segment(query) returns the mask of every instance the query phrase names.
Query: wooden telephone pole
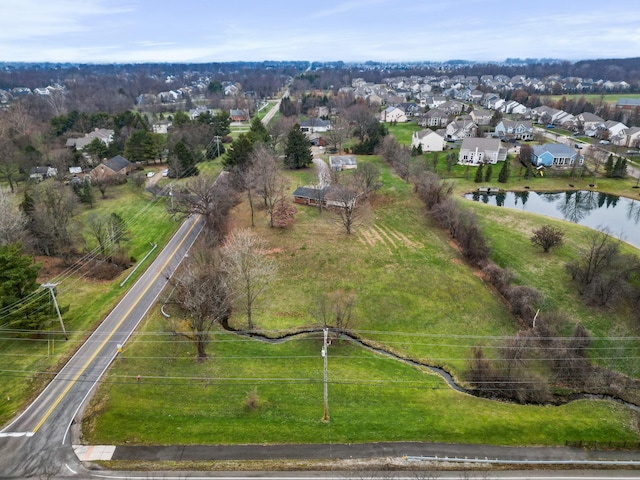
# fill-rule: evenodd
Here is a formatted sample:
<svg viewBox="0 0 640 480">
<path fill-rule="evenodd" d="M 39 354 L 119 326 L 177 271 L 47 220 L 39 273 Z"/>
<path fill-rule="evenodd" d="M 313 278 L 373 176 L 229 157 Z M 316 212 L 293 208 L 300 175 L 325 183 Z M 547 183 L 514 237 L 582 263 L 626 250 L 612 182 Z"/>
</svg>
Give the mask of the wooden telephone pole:
<svg viewBox="0 0 640 480">
<path fill-rule="evenodd" d="M 323 332 L 323 342 L 322 355 L 324 362 L 324 411 L 323 422 L 329 422 L 328 399 L 328 344 L 328 329 L 324 327 Z"/>
<path fill-rule="evenodd" d="M 40 285 L 44 288 L 48 288 L 50 292 L 55 306 L 56 310 L 65 339 L 68 340 L 68 336 L 63 322 L 55 294 L 54 289 L 57 285 L 52 283 L 48 283 Z"/>
</svg>

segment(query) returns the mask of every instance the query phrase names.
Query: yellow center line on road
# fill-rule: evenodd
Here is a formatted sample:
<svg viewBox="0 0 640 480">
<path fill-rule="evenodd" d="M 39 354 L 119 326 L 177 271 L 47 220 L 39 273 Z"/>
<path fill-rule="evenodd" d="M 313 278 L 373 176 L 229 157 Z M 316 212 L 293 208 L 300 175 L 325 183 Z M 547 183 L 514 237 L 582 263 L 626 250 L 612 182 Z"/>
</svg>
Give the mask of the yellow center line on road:
<svg viewBox="0 0 640 480">
<path fill-rule="evenodd" d="M 116 332 L 138 304 L 170 262 L 175 254 L 181 247 L 197 224 L 197 219 L 192 225 L 169 257 L 128 310 L 102 343 L 71 381 L 38 423 L 31 432 L 35 434 L 42 426 L 79 378 L 85 372 L 88 367 L 95 359 Z"/>
</svg>

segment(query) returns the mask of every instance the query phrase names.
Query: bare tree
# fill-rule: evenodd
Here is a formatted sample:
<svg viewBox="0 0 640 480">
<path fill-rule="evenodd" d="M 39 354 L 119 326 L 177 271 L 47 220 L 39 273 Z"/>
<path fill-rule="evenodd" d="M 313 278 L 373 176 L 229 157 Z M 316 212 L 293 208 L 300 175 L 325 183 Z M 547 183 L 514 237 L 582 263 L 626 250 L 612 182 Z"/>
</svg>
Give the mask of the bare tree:
<svg viewBox="0 0 640 480">
<path fill-rule="evenodd" d="M 360 191 L 364 192 L 364 196 L 368 196 L 372 192 L 379 188 L 380 169 L 376 164 L 368 162 L 360 165 L 358 169 L 354 173 L 354 182 Z"/>
<path fill-rule="evenodd" d="M 237 192 L 226 183 L 227 174 L 222 174 L 217 177 L 199 176 L 188 182 L 184 190 L 180 192 L 174 192 L 172 209 L 174 213 L 181 213 L 187 215 L 194 213 L 204 216 L 205 221 L 205 228 L 210 241 L 215 244 L 222 240 L 227 233 L 229 214 L 232 207 L 238 203 Z"/>
<path fill-rule="evenodd" d="M 346 112 L 347 117 L 353 125 L 354 134 L 358 137 L 359 141 L 362 143 L 366 135 L 368 126 L 377 121 L 373 112 L 365 103 L 358 103 L 348 108 Z"/>
<path fill-rule="evenodd" d="M 456 238 L 456 230 L 459 223 L 460 209 L 456 201 L 451 198 L 445 198 L 445 199 L 434 205 L 431 210 L 431 214 L 440 227 L 444 228 L 448 231 L 452 238 Z"/>
<path fill-rule="evenodd" d="M 248 329 L 254 329 L 253 315 L 256 302 L 269 285 L 276 271 L 276 263 L 268 256 L 266 241 L 249 230 L 244 229 L 235 231 L 228 237 L 222 250 L 223 260 L 223 268 L 227 275 L 235 303 L 239 304 L 246 314 Z"/>
<path fill-rule="evenodd" d="M 109 214 L 105 214 L 93 213 L 88 216 L 86 223 L 89 230 L 96 241 L 102 257 L 110 261 L 115 250 L 121 243 L 125 234 L 126 226 L 121 217 L 115 213 Z"/>
<path fill-rule="evenodd" d="M 286 190 L 288 186 L 288 181 L 284 176 L 280 174 L 280 162 L 269 148 L 264 145 L 257 145 L 251 155 L 252 163 L 249 173 L 248 189 L 255 189 L 255 191 L 262 199 L 267 213 L 269 217 L 269 223 L 272 228 L 274 225 L 274 212 L 279 202 L 284 198 Z M 250 199 L 252 214 L 252 227 L 253 225 L 253 207 L 252 200 Z"/>
<path fill-rule="evenodd" d="M 273 211 L 271 215 L 273 226 L 281 228 L 285 228 L 294 222 L 297 211 L 297 208 L 285 198 L 281 197 L 276 203 L 274 207 Z"/>
<path fill-rule="evenodd" d="M 20 242 L 25 238 L 28 219 L 20 209 L 15 195 L 8 189 L 4 187 L 0 187 L 0 245 L 5 245 L 13 243 Z"/>
<path fill-rule="evenodd" d="M 56 256 L 61 255 L 66 258 L 72 252 L 76 238 L 76 233 L 72 227 L 72 219 L 78 200 L 69 187 L 55 180 L 48 180 L 34 189 L 33 194 L 34 203 L 33 210 L 26 214 L 31 218 L 28 226 L 36 241 L 36 247 L 43 254 L 49 256 Z"/>
<path fill-rule="evenodd" d="M 346 119 L 341 116 L 337 116 L 332 119 L 331 124 L 331 128 L 325 133 L 325 137 L 328 141 L 332 148 L 336 151 L 340 151 L 341 147 L 344 142 L 349 136 L 349 123 Z"/>
<path fill-rule="evenodd" d="M 333 327 L 339 330 L 345 330 L 350 329 L 357 300 L 356 292 L 340 289 L 322 295 L 318 298 L 317 305 L 313 314 L 324 326 Z"/>
<path fill-rule="evenodd" d="M 355 228 L 367 220 L 369 211 L 366 202 L 362 197 L 362 193 L 351 185 L 343 185 L 339 184 L 332 186 L 326 195 L 327 199 L 327 206 L 335 216 L 339 224 L 343 226 L 347 235 L 351 235 Z"/>
<path fill-rule="evenodd" d="M 8 183 L 11 192 L 15 192 L 16 184 L 20 176 L 20 170 L 17 158 L 18 153 L 11 139 L 4 135 L 0 135 L 0 178 Z"/>
<path fill-rule="evenodd" d="M 203 361 L 208 358 L 206 348 L 210 340 L 210 331 L 217 322 L 225 326 L 231 311 L 231 298 L 225 271 L 221 267 L 221 262 L 217 252 L 207 253 L 204 249 L 190 256 L 188 262 L 177 276 L 173 280 L 175 287 L 174 298 L 187 315 L 185 321 L 173 322 L 171 328 L 173 332 L 190 340 L 196 348 L 198 361 Z"/>
<path fill-rule="evenodd" d="M 284 148 L 289 132 L 297 122 L 296 117 L 288 117 L 282 116 L 275 122 L 271 122 L 269 126 L 269 133 L 271 137 L 273 145 L 276 151 L 283 152 Z"/>
<path fill-rule="evenodd" d="M 551 248 L 562 245 L 563 243 L 564 232 L 559 228 L 549 225 L 544 225 L 533 231 L 533 234 L 530 239 L 532 244 L 538 246 L 542 247 L 544 252 L 548 253 Z"/>
<path fill-rule="evenodd" d="M 106 198 L 106 193 L 108 188 L 116 183 L 116 179 L 112 176 L 107 174 L 103 168 L 94 169 L 94 172 L 91 177 L 92 184 L 96 186 L 100 192 L 103 199 Z"/>
</svg>

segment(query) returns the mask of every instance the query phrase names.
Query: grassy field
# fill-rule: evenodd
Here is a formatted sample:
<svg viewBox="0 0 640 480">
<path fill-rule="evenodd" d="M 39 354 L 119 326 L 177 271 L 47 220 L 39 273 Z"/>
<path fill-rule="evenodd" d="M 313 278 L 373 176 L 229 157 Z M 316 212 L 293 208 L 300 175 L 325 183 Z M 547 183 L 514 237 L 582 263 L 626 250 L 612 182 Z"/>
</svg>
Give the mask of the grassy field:
<svg viewBox="0 0 640 480">
<path fill-rule="evenodd" d="M 600 103 L 616 104 L 619 99 L 628 98 L 636 99 L 640 98 L 640 94 L 634 93 L 629 94 L 615 93 L 610 94 L 572 94 L 550 95 L 541 95 L 540 98 L 544 104 L 547 100 L 556 102 L 557 101 L 563 98 L 576 101 L 583 97 L 589 102 L 596 106 L 600 106 Z"/>
<path fill-rule="evenodd" d="M 329 398 L 330 424 L 323 423 L 321 342 L 319 334 L 299 335 L 284 343 L 273 344 L 216 330 L 209 351 L 212 359 L 202 364 L 195 363 L 193 346 L 166 335 L 166 321 L 155 310 L 113 366 L 91 406 L 83 428 L 86 442 L 132 444 L 346 442 L 409 440 L 525 445 L 557 445 L 569 440 L 638 440 L 637 416 L 629 410 L 610 402 L 580 401 L 559 407 L 521 406 L 480 399 L 451 390 L 441 378 L 424 369 L 375 352 L 350 341 L 334 341 L 329 348 Z M 273 336 L 305 326 L 322 326 L 312 312 L 321 293 L 341 290 L 354 292 L 358 299 L 352 327 L 356 334 L 398 355 L 446 367 L 460 377 L 474 345 L 494 346 L 519 328 L 500 298 L 466 265 L 443 231 L 431 227 L 409 186 L 400 180 L 377 157 L 359 158 L 359 162 L 370 161 L 380 164 L 384 188 L 372 197 L 373 215 L 353 236 L 346 236 L 325 211 L 321 216 L 315 208 L 298 206 L 297 222 L 287 230 L 268 229 L 265 216 L 258 215 L 255 231 L 266 238 L 271 246 L 269 253 L 279 264 L 278 278 L 259 306 L 254 319 L 263 335 Z M 495 260 L 516 270 L 520 281 L 541 286 L 551 307 L 573 306 L 569 312 L 598 334 L 608 332 L 609 312 L 594 312 L 587 318 L 570 286 L 562 283 L 561 263 L 568 257 L 584 229 L 574 225 L 568 245 L 546 257 L 528 245 L 529 230 L 542 221 L 534 216 L 512 217 L 483 205 L 469 205 L 478 211 L 491 243 Z M 247 206 L 242 203 L 233 214 L 236 228 L 249 226 Z M 310 172 L 290 172 L 293 185 L 306 183 Z M 246 319 L 236 314 L 230 323 L 243 328 Z M 545 276 L 555 277 L 546 285 Z"/>
<path fill-rule="evenodd" d="M 412 138 L 412 134 L 417 131 L 421 131 L 423 128 L 418 125 L 414 122 L 405 122 L 407 123 L 385 124 L 390 134 L 394 135 L 397 139 L 400 144 L 410 146 Z"/>
<path fill-rule="evenodd" d="M 57 364 L 74 351 L 78 344 L 88 333 L 108 312 L 114 303 L 145 269 L 139 269 L 123 289 L 118 285 L 130 271 L 123 272 L 117 280 L 113 282 L 94 280 L 82 272 L 47 261 L 41 272 L 40 282 L 50 281 L 56 278 L 63 269 L 68 276 L 62 280 L 57 289 L 58 303 L 70 309 L 62 316 L 70 338 L 68 342 L 59 334 L 38 337 L 15 337 L 4 335 L 0 336 L 0 369 L 3 373 L 0 389 L 0 398 L 8 399 L 0 403 L 0 424 L 4 423 L 18 411 L 27 399 L 37 393 L 51 376 L 47 372 L 55 370 Z M 128 244 L 129 254 L 140 261 L 151 249 L 151 243 L 157 243 L 161 248 L 178 226 L 166 212 L 163 199 L 152 200 L 150 195 L 127 184 L 107 190 L 107 199 L 97 199 L 94 209 L 86 209 L 77 216 L 79 226 L 85 216 L 92 214 L 117 212 L 127 223 L 129 240 Z M 89 249 L 93 242 L 87 231 L 81 231 Z M 52 328 L 60 330 L 56 318 L 52 318 Z M 159 252 L 159 247 L 147 262 Z"/>
</svg>

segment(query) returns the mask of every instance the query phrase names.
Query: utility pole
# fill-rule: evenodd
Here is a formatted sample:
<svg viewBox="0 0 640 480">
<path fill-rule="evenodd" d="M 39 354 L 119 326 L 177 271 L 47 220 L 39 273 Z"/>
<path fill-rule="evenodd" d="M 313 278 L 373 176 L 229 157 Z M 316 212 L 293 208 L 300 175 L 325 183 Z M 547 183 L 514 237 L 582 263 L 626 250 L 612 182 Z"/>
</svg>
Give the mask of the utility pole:
<svg viewBox="0 0 640 480">
<path fill-rule="evenodd" d="M 329 422 L 328 401 L 328 343 L 328 328 L 323 328 L 323 342 L 322 355 L 324 362 L 324 411 L 323 422 Z"/>
<path fill-rule="evenodd" d="M 50 292 L 55 306 L 60 323 L 63 332 L 66 340 L 68 340 L 68 336 L 66 331 L 58 304 L 55 295 L 54 288 L 59 284 L 47 283 L 40 285 L 44 288 L 48 288 Z"/>
<path fill-rule="evenodd" d="M 216 143 L 217 149 L 217 158 L 220 157 L 220 143 L 221 137 L 219 135 L 213 136 Z"/>
<path fill-rule="evenodd" d="M 174 217 L 175 218 L 174 204 L 173 195 L 173 184 L 172 182 L 169 186 L 169 190 L 170 190 L 169 194 L 171 202 L 171 210 L 172 214 Z"/>
</svg>

